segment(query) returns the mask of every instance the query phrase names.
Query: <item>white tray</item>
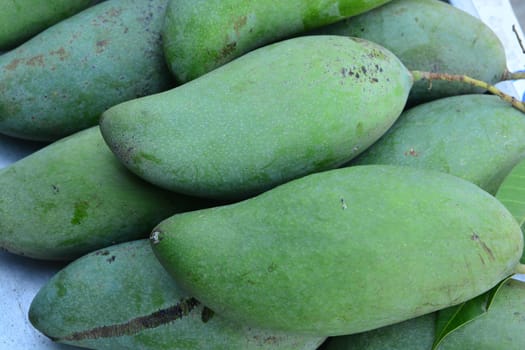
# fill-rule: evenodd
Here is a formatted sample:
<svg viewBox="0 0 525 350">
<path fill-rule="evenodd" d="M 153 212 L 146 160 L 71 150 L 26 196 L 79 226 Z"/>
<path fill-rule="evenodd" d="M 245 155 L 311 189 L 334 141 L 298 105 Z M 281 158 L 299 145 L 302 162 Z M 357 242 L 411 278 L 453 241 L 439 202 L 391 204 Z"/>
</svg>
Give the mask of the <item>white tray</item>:
<svg viewBox="0 0 525 350">
<path fill-rule="evenodd" d="M 33 328 L 27 320 L 27 314 L 31 301 L 41 286 L 45 284 L 51 276 L 64 266 L 64 264 L 38 261 L 17 256 L 0 250 L 0 350 L 24 350 L 28 349 L 41 350 L 71 350 L 80 348 L 56 344 L 52 342 Z M 480 18 L 492 28 L 500 38 L 507 50 L 508 68 L 513 71 L 525 70 L 525 57 L 517 40 L 513 27 L 523 39 L 524 35 L 508 0 L 450 0 L 452 4 Z M 42 144 L 21 141 L 0 135 L 0 169 L 42 147 Z M 525 92 L 525 82 L 515 82 L 513 83 L 503 83 L 498 86 L 508 93 L 521 99 Z"/>
</svg>

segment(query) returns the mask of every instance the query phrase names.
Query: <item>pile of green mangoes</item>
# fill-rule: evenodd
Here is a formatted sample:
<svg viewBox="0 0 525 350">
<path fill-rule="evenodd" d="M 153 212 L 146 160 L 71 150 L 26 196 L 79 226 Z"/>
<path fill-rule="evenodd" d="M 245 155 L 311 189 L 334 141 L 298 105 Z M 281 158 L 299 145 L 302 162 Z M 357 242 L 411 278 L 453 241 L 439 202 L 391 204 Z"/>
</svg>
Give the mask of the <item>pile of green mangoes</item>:
<svg viewBox="0 0 525 350">
<path fill-rule="evenodd" d="M 34 297 L 27 316 L 33 327 L 54 341 L 92 349 L 348 350 L 353 349 L 525 349 L 525 283 L 514 276 L 525 273 L 525 259 L 522 229 L 525 213 L 525 105 L 493 87 L 498 82 L 521 77 L 507 69 L 505 51 L 497 36 L 481 21 L 439 0 L 291 0 L 279 2 L 260 0 L 163 0 L 47 1 L 43 11 L 35 0 L 0 3 L 0 86 L 0 134 L 43 143 L 38 151 L 0 170 L 0 248 L 32 259 L 66 261 L 66 265 Z"/>
</svg>

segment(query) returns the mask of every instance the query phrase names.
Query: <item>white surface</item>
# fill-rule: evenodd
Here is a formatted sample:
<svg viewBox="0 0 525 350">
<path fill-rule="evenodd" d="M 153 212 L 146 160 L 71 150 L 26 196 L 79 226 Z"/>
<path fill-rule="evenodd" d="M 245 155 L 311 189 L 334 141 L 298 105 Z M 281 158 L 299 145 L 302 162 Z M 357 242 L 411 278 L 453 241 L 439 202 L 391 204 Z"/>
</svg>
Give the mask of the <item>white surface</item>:
<svg viewBox="0 0 525 350">
<path fill-rule="evenodd" d="M 505 47 L 506 51 L 508 69 L 512 72 L 525 70 L 525 56 L 519 43 L 518 35 L 525 46 L 525 39 L 523 31 L 508 0 L 450 0 L 451 4 L 481 19 L 492 28 Z M 518 81 L 502 83 L 497 85 L 500 89 L 522 100 L 525 93 L 525 81 Z M 514 33 L 513 26 L 517 33 Z"/>
<path fill-rule="evenodd" d="M 27 350 L 31 349 L 40 350 L 56 350 L 79 349 L 79 348 L 60 345 L 54 343 L 33 328 L 28 321 L 27 316 L 31 301 L 41 286 L 45 284 L 53 274 L 63 267 L 64 263 L 57 263 L 43 262 L 18 256 L 4 251 L 0 251 L 0 350 Z M 44 145 L 40 143 L 21 141 L 0 134 L 0 168 L 4 168 L 13 162 L 37 150 Z"/>
<path fill-rule="evenodd" d="M 38 261 L 16 256 L 9 253 L 0 251 L 0 350 L 24 350 L 28 349 L 43 350 L 70 350 L 78 348 L 55 344 L 35 330 L 29 323 L 27 319 L 27 313 L 32 299 L 42 285 L 46 283 L 51 276 L 64 266 L 64 264 Z M 525 39 L 514 14 L 507 0 L 452 0 L 454 5 L 478 16 L 495 30 L 507 49 L 508 65 L 510 70 L 525 70 L 525 59 L 512 28 L 513 23 L 518 28 L 522 39 Z M 0 135 L 0 169 L 41 147 L 41 144 L 19 141 Z M 524 96 L 525 88 L 525 82 L 519 82 L 515 84 L 506 84 L 498 86 L 518 97 Z"/>
</svg>

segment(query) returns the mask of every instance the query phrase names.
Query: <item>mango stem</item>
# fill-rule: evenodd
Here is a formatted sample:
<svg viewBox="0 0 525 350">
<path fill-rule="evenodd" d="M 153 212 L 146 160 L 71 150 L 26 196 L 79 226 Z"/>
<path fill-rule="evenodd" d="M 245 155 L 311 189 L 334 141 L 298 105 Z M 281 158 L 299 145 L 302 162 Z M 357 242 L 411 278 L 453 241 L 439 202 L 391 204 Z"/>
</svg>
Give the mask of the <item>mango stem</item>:
<svg viewBox="0 0 525 350">
<path fill-rule="evenodd" d="M 515 272 L 517 274 L 525 274 L 525 264 L 523 264 L 519 263 L 521 264 L 516 265 L 514 273 Z"/>
<path fill-rule="evenodd" d="M 501 81 L 516 80 L 520 80 L 525 79 L 525 71 L 521 71 L 515 72 L 505 71 L 501 78 Z"/>
<path fill-rule="evenodd" d="M 465 75 L 457 75 L 442 73 L 438 73 L 419 71 L 411 71 L 414 81 L 422 81 L 427 80 L 432 82 L 432 80 L 453 81 L 465 83 L 470 85 L 484 89 L 493 94 L 499 97 L 506 102 L 510 103 L 513 107 L 525 113 L 525 103 L 519 100 L 514 97 L 503 92 L 494 86 L 490 84 L 483 81 L 472 78 Z"/>
</svg>

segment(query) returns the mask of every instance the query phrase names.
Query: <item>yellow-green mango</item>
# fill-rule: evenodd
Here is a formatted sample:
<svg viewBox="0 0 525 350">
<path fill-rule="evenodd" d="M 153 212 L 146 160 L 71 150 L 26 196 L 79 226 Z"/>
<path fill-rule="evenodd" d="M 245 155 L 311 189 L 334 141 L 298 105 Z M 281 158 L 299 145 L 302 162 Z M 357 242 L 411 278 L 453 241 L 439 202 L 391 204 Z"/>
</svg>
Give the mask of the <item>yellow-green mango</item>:
<svg viewBox="0 0 525 350">
<path fill-rule="evenodd" d="M 525 115 L 498 97 L 484 94 L 471 94 L 444 98 L 418 105 L 403 112 L 396 122 L 381 138 L 358 157 L 352 160 L 349 164 L 393 164 L 438 170 L 458 176 L 476 184 L 491 194 L 495 194 L 505 177 L 525 155 Z"/>
<path fill-rule="evenodd" d="M 117 243 L 145 237 L 143 232 L 148 232 L 162 219 L 179 212 L 205 207 L 203 201 L 159 189 L 145 182 L 127 170 L 109 150 L 100 133 L 99 128 L 95 126 L 55 142 L 0 170 L 0 247 L 14 253 L 34 258 L 50 260 L 71 260 L 91 251 Z"/>
<path fill-rule="evenodd" d="M 320 29 L 318 33 L 325 34 L 354 36 L 373 41 L 389 49 L 401 59 L 408 69 L 434 72 L 466 75 L 492 84 L 503 79 L 506 72 L 506 59 L 504 47 L 491 28 L 479 19 L 442 1 L 436 0 L 393 0 L 385 5 L 355 17 L 349 18 Z M 419 81 L 414 84 L 409 97 L 410 104 L 419 103 L 447 96 L 478 92 L 483 90 L 460 82 L 434 81 L 430 84 L 426 81 Z"/>
<path fill-rule="evenodd" d="M 37 0 L 3 0 L 0 4 L 0 50 L 6 50 L 20 44 L 34 35 L 58 22 L 75 14 L 83 10 L 92 5 L 96 1 L 92 0 L 49 0 L 45 1 Z"/>
<path fill-rule="evenodd" d="M 519 225 L 508 210 L 494 197 L 468 181 L 441 172 L 389 165 L 363 165 L 332 170 L 306 176 L 289 182 L 250 199 L 233 204 L 175 215 L 161 222 L 152 232 L 150 239 L 157 258 L 182 288 L 219 314 L 229 319 L 259 327 L 316 335 L 330 336 L 357 333 L 402 321 L 466 301 L 488 290 L 517 269 L 523 246 L 523 238 Z"/>
<path fill-rule="evenodd" d="M 16 48 L 0 56 L 0 133 L 26 139 L 52 141 L 97 124 L 101 113 L 107 108 L 124 101 L 158 92 L 173 87 L 172 79 L 164 59 L 160 36 L 167 0 L 108 0 L 83 11 L 54 25 Z"/>
<path fill-rule="evenodd" d="M 186 82 L 196 78 L 256 48 L 301 32 L 337 21 L 347 17 L 362 13 L 389 1 L 388 0 L 290 0 L 277 2 L 266 0 L 249 1 L 245 0 L 170 0 L 168 6 L 162 31 L 165 56 L 171 70 L 179 82 Z"/>
<path fill-rule="evenodd" d="M 102 350 L 200 350 L 204 349 L 225 350 L 315 350 L 325 337 L 298 335 L 255 328 L 226 320 L 183 291 L 161 266 L 153 254 L 149 243 L 146 239 L 124 243 L 93 252 L 78 259 L 61 270 L 44 285 L 33 299 L 29 311 L 29 320 L 35 328 L 56 342 L 88 348 Z"/>
<path fill-rule="evenodd" d="M 102 114 L 100 126 L 104 138 L 112 150 L 127 167 L 144 179 L 161 187 L 178 192 L 197 196 L 226 199 L 237 199 L 250 196 L 292 179 L 309 173 L 337 167 L 350 160 L 377 140 L 394 122 L 403 110 L 412 82 L 412 76 L 395 56 L 383 48 L 369 41 L 338 36 L 304 36 L 272 44 L 253 51 L 195 80 L 168 91 L 125 102 L 111 108 Z"/>
<path fill-rule="evenodd" d="M 446 336 L 434 350 L 461 350 L 465 349 L 488 350 L 520 350 L 525 348 L 525 282 L 515 279 L 511 279 L 501 286 L 496 298 L 491 305 L 487 313 L 463 325 Z M 318 349 L 322 350 L 431 350 L 434 341 L 436 326 L 436 319 L 440 311 L 422 316 L 393 325 L 357 334 L 330 338 Z"/>
</svg>

